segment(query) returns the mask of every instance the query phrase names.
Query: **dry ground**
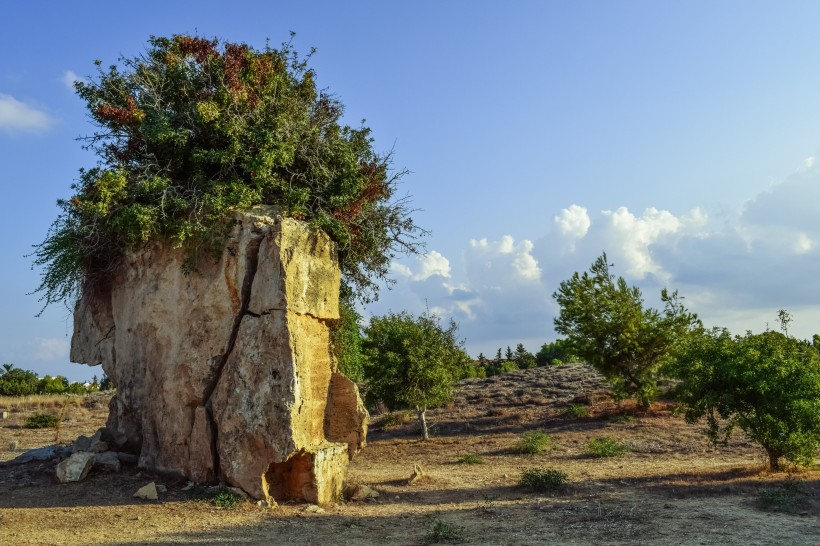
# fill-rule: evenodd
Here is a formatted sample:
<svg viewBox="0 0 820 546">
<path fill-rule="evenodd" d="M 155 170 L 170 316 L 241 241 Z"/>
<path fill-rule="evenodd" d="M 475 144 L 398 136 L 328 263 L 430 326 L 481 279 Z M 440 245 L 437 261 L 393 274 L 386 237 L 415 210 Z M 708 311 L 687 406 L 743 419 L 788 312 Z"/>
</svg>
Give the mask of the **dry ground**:
<svg viewBox="0 0 820 546">
<path fill-rule="evenodd" d="M 771 475 L 765 469 L 763 452 L 740 437 L 729 445 L 714 449 L 705 439 L 702 426 L 686 424 L 665 401 L 644 416 L 629 405 L 615 406 L 599 377 L 583 365 L 565 365 L 464 382 L 453 406 L 430 412 L 434 436 L 429 442 L 418 442 L 415 422 L 382 427 L 383 417 L 375 417 L 367 448 L 351 465 L 348 480 L 372 486 L 382 494 L 376 502 L 344 502 L 316 511 L 304 505 L 286 504 L 270 510 L 245 502 L 232 509 L 221 509 L 182 490 L 186 482 L 160 477 L 127 466 L 119 475 L 94 472 L 83 482 L 63 485 L 53 482 L 54 463 L 0 464 L 0 544 L 408 544 L 434 541 L 433 526 L 448 524 L 465 544 L 820 544 L 820 468 Z M 28 409 L 20 409 L 0 424 L 0 461 L 8 461 L 26 449 L 52 444 L 56 431 L 34 431 L 20 428 Z M 104 397 L 69 404 L 59 438 L 65 442 L 102 426 L 107 410 Z M 552 468 L 567 473 L 570 485 L 555 493 L 532 492 L 517 486 L 523 469 Z M 514 449 L 523 432 L 542 429 L 554 439 L 554 448 L 537 455 L 521 455 Z M 585 447 L 587 440 L 607 435 L 630 445 L 630 452 L 616 458 L 593 458 Z M 131 495 L 152 479 L 169 487 L 158 501 L 139 501 Z M 590 416 L 574 418 L 564 415 L 571 402 L 589 407 Z M 428 476 L 414 485 L 404 484 L 417 462 Z M 465 464 L 458 461 L 466 454 L 481 456 L 484 464 Z M 774 499 L 777 510 L 761 505 L 761 498 Z M 8 449 L 14 440 L 20 445 L 13 452 Z"/>
</svg>

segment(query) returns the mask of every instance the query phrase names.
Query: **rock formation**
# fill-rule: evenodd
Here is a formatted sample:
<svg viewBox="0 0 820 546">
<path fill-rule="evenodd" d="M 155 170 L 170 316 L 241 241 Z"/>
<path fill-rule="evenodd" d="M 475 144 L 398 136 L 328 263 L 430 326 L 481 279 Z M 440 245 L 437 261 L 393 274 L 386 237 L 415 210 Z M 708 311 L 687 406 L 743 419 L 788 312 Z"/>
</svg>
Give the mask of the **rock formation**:
<svg viewBox="0 0 820 546">
<path fill-rule="evenodd" d="M 338 318 L 339 270 L 332 241 L 322 232 L 297 221 L 276 216 L 270 207 L 258 207 L 237 215 L 223 254 L 215 263 L 204 259 L 195 272 L 184 272 L 185 251 L 157 244 L 131 255 L 106 286 L 88 286 L 76 306 L 71 351 L 71 361 L 101 365 L 118 389 L 111 402 L 107 428 L 117 449 L 139 454 L 139 466 L 152 470 L 180 474 L 195 482 L 222 480 L 268 503 L 286 498 L 323 504 L 340 496 L 347 461 L 365 442 L 367 417 L 354 384 L 335 371 L 329 349 L 328 322 Z"/>
</svg>

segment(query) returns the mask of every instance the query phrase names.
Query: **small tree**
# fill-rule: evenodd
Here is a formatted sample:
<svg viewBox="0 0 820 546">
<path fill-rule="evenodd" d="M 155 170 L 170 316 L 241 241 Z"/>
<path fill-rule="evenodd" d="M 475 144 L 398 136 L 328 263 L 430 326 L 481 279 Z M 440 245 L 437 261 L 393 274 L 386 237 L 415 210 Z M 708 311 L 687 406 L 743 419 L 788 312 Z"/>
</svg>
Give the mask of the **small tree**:
<svg viewBox="0 0 820 546">
<path fill-rule="evenodd" d="M 534 355 L 525 349 L 522 343 L 517 344 L 517 345 L 513 359 L 519 369 L 530 369 L 536 367 L 536 360 Z"/>
<path fill-rule="evenodd" d="M 425 441 L 429 438 L 426 416 L 426 409 L 439 406 L 450 401 L 457 381 L 468 374 L 471 358 L 465 353 L 457 336 L 457 324 L 451 320 L 446 328 L 442 327 L 438 316 L 426 314 L 417 317 L 404 312 L 396 314 L 391 313 L 383 317 L 373 317 L 365 330 L 363 349 L 367 358 L 364 370 L 368 402 L 382 402 L 390 409 L 412 408 L 416 410 Z"/>
<path fill-rule="evenodd" d="M 766 450 L 771 470 L 779 470 L 782 457 L 795 463 L 810 464 L 820 444 L 820 355 L 810 342 L 804 342 L 775 331 L 732 337 L 726 329 L 716 328 L 691 338 L 682 345 L 674 363 L 675 369 L 682 382 L 677 388 L 677 399 L 686 407 L 686 420 L 693 423 L 706 416 L 709 437 L 714 442 L 727 440 L 735 427 L 739 427 Z"/>
<path fill-rule="evenodd" d="M 643 297 L 638 287 L 629 287 L 623 277 L 613 278 L 605 252 L 594 262 L 589 271 L 579 275 L 576 271 L 570 279 L 562 282 L 558 291 L 553 295 L 560 307 L 559 316 L 554 319 L 556 332 L 566 336 L 571 351 L 592 365 L 612 383 L 618 397 L 634 395 L 643 408 L 648 409 L 655 396 L 657 375 L 661 362 L 676 341 L 682 338 L 698 322 L 696 315 L 688 313 L 680 302 L 676 292 L 669 294 L 665 288 L 660 294 L 665 306 L 663 313 L 651 308 L 643 309 Z"/>
</svg>

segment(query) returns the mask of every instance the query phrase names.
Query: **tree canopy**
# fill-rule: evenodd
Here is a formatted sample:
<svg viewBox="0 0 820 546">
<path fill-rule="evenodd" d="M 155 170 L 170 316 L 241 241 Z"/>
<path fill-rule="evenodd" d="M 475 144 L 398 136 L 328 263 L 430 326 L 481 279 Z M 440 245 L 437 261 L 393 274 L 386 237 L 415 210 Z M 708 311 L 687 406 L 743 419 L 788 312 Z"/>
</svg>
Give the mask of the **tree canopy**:
<svg viewBox="0 0 820 546">
<path fill-rule="evenodd" d="M 391 155 L 374 152 L 370 128 L 342 125 L 343 104 L 330 93 L 317 89 L 315 73 L 287 42 L 278 50 L 266 46 L 261 52 L 247 45 L 184 35 L 150 38 L 145 53 L 106 68 L 97 60 L 97 79 L 74 84 L 98 130 L 84 140 L 99 158 L 96 167 L 81 171 L 72 198 L 57 202 L 61 212 L 42 243 L 35 247 L 35 265 L 45 266 L 39 290 L 46 305 L 78 296 L 85 280 L 103 278 L 120 265 L 123 254 L 157 239 L 187 249 L 191 268 L 204 255 L 220 251 L 232 211 L 258 204 L 277 205 L 284 215 L 309 221 L 328 233 L 338 245 L 345 286 L 366 302 L 377 295 L 377 282 L 386 278 L 391 258 L 399 251 L 418 252 L 423 231 L 412 222 L 406 198 L 396 198 L 397 182 L 405 171 L 391 171 Z"/>
<path fill-rule="evenodd" d="M 820 445 L 820 353 L 811 343 L 798 340 L 780 332 L 770 331 L 759 334 L 748 332 L 742 336 L 732 336 L 726 329 L 717 328 L 689 337 L 681 346 L 673 365 L 681 381 L 677 389 L 677 399 L 685 408 L 687 421 L 694 422 L 706 417 L 709 437 L 715 442 L 728 439 L 735 427 L 739 427 L 767 451 L 771 470 L 777 470 L 783 457 L 795 463 L 810 464 Z"/>
<path fill-rule="evenodd" d="M 686 310 L 675 292 L 662 291 L 661 298 L 665 305 L 663 313 L 651 308 L 644 309 L 642 295 L 638 287 L 629 287 L 623 277 L 616 278 L 610 272 L 610 265 L 604 252 L 592 265 L 589 271 L 581 275 L 577 272 L 568 280 L 562 282 L 553 296 L 560 307 L 559 315 L 554 319 L 556 332 L 566 336 L 567 349 L 593 366 L 612 383 L 620 396 L 634 395 L 643 407 L 648 408 L 655 396 L 657 376 L 662 359 L 668 354 L 673 345 L 698 323 L 697 317 Z"/>
<path fill-rule="evenodd" d="M 404 312 L 396 314 L 391 313 L 382 317 L 373 317 L 365 330 L 363 349 L 367 358 L 364 372 L 368 402 L 381 402 L 391 409 L 413 408 L 418 412 L 424 439 L 428 437 L 425 415 L 426 409 L 439 406 L 450 401 L 457 381 L 469 375 L 472 359 L 465 353 L 457 336 L 457 324 L 451 320 L 445 329 L 436 316 L 427 314 L 417 317 Z"/>
</svg>

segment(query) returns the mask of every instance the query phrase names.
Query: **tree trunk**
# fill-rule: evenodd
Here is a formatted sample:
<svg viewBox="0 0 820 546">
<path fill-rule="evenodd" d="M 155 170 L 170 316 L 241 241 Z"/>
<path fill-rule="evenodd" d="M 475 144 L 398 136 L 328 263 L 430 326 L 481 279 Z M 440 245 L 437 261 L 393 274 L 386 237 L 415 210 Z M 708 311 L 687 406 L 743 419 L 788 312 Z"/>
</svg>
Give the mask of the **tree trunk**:
<svg viewBox="0 0 820 546">
<path fill-rule="evenodd" d="M 426 419 L 426 408 L 421 408 L 417 407 L 419 421 L 421 425 L 422 431 L 422 436 L 425 441 L 429 439 L 429 435 L 428 430 Z"/>
<path fill-rule="evenodd" d="M 775 472 L 780 470 L 780 464 L 781 454 L 770 449 L 766 449 L 769 459 L 770 471 Z"/>
</svg>

